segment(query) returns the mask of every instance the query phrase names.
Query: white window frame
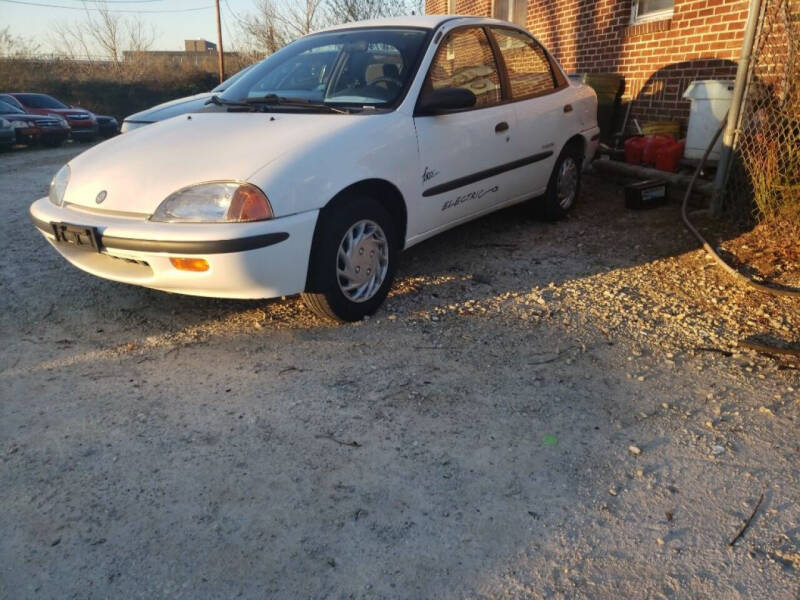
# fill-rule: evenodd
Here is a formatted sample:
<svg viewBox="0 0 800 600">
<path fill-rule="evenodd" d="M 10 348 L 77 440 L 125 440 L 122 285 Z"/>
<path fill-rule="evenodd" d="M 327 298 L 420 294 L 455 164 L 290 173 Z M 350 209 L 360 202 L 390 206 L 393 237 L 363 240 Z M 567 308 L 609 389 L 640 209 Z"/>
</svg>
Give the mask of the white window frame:
<svg viewBox="0 0 800 600">
<path fill-rule="evenodd" d="M 495 2 L 496 1 L 492 0 L 491 11 L 491 16 L 494 18 L 499 18 L 522 27 L 527 27 L 527 0 L 509 0 L 508 5 L 508 14 L 503 17 L 499 17 L 495 16 Z M 521 23 L 523 24 L 516 23 L 513 19 L 517 2 L 526 2 L 526 23 Z"/>
<path fill-rule="evenodd" d="M 672 19 L 674 12 L 674 0 L 673 3 L 673 7 L 656 11 L 643 15 L 638 15 L 639 5 L 639 0 L 632 0 L 631 17 L 631 24 L 637 24 L 646 23 L 663 20 Z"/>
<path fill-rule="evenodd" d="M 457 1 L 455 0 L 447 0 L 447 14 L 457 14 L 457 8 L 456 10 Z"/>
</svg>

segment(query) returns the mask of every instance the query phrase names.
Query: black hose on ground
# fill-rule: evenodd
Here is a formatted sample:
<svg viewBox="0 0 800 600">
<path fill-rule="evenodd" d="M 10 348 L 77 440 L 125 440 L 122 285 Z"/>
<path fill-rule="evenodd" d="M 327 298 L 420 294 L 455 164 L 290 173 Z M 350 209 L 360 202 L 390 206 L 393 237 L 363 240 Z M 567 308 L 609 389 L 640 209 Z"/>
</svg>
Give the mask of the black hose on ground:
<svg viewBox="0 0 800 600">
<path fill-rule="evenodd" d="M 736 280 L 765 293 L 778 296 L 800 297 L 800 289 L 781 286 L 773 286 L 760 283 L 744 275 L 727 263 L 707 241 L 689 220 L 687 213 L 688 202 L 698 177 L 714 145 L 726 126 L 727 122 L 727 115 L 705 151 L 694 173 L 684 196 L 681 210 L 681 214 L 684 224 L 700 242 L 707 253 L 713 257 L 718 264 Z"/>
<path fill-rule="evenodd" d="M 708 254 L 713 257 L 716 262 L 737 281 L 765 293 L 776 296 L 800 297 L 800 290 L 783 286 L 775 287 L 757 282 L 741 273 L 726 262 L 693 225 L 688 218 L 687 207 L 694 185 L 714 145 L 726 126 L 727 120 L 727 114 L 703 155 L 691 179 L 682 202 L 681 214 L 684 224 L 700 242 Z M 800 350 L 793 348 L 784 348 L 746 341 L 740 341 L 740 345 L 762 353 L 783 355 L 800 356 Z"/>
</svg>

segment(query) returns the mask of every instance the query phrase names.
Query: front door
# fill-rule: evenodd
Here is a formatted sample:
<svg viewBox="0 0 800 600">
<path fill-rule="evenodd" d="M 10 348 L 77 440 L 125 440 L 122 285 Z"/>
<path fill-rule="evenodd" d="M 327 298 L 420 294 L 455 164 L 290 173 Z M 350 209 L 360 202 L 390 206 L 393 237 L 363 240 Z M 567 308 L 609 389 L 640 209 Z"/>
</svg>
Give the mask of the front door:
<svg viewBox="0 0 800 600">
<path fill-rule="evenodd" d="M 421 231 L 439 229 L 491 209 L 495 205 L 516 197 L 521 193 L 519 178 L 512 167 L 518 157 L 519 144 L 515 144 L 517 118 L 513 106 L 502 103 L 501 81 L 491 45 L 483 27 L 470 27 L 453 30 L 441 43 L 429 70 L 422 94 L 429 90 L 450 87 L 464 88 L 473 92 L 478 100 L 473 109 L 432 116 L 416 116 L 415 121 L 421 162 L 422 192 L 420 217 L 425 226 Z"/>
</svg>

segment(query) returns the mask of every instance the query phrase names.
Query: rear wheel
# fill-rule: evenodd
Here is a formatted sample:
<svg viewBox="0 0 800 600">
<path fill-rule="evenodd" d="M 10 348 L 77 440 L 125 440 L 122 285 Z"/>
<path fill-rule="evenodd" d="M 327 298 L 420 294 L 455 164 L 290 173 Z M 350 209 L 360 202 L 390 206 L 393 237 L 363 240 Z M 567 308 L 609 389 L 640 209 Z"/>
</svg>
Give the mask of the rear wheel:
<svg viewBox="0 0 800 600">
<path fill-rule="evenodd" d="M 394 277 L 396 259 L 399 247 L 397 230 L 388 213 L 375 201 L 362 197 L 356 197 L 336 206 L 321 211 L 310 258 L 307 290 L 302 296 L 304 303 L 320 317 L 334 321 L 357 321 L 375 312 L 384 301 Z"/>
<path fill-rule="evenodd" d="M 574 206 L 577 201 L 580 192 L 581 176 L 581 168 L 583 161 L 583 156 L 576 144 L 571 144 L 564 148 L 558 158 L 551 175 L 545 195 L 534 202 L 537 215 L 547 220 L 554 221 L 562 219 Z"/>
</svg>

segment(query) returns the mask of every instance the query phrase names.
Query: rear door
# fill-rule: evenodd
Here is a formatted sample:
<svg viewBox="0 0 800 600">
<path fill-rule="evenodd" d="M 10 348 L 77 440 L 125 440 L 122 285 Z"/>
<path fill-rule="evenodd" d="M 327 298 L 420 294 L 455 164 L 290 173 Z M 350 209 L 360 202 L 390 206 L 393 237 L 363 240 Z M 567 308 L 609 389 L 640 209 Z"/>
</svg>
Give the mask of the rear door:
<svg viewBox="0 0 800 600">
<path fill-rule="evenodd" d="M 517 121 L 514 108 L 504 102 L 500 73 L 490 41 L 484 28 L 475 26 L 455 29 L 442 40 L 427 75 L 421 95 L 431 90 L 450 87 L 460 87 L 472 91 L 477 97 L 477 104 L 471 109 L 430 116 L 415 116 L 415 123 L 420 153 L 423 190 L 420 214 L 422 231 L 437 229 L 489 209 L 494 205 L 514 197 L 520 193 L 515 174 L 507 167 L 516 161 L 518 149 L 510 140 Z"/>
<path fill-rule="evenodd" d="M 519 169 L 520 184 L 529 196 L 540 195 L 546 187 L 558 154 L 568 138 L 572 135 L 570 123 L 572 108 L 569 104 L 570 93 L 568 81 L 552 62 L 541 45 L 529 35 L 519 30 L 508 27 L 491 27 L 490 32 L 494 39 L 507 77 L 509 94 L 517 123 L 517 134 L 512 139 L 521 161 L 528 163 Z"/>
</svg>

